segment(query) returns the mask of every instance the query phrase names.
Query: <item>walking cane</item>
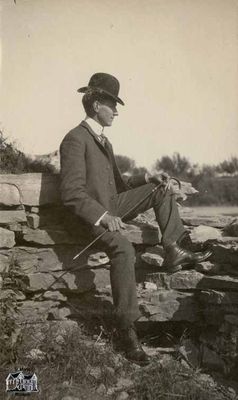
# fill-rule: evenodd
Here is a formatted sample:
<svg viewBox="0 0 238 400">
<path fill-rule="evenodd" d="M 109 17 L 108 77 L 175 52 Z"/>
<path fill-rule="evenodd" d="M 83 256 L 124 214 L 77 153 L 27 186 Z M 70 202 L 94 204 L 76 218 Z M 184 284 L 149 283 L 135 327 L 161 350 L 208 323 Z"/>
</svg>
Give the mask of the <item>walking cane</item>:
<svg viewBox="0 0 238 400">
<path fill-rule="evenodd" d="M 164 182 L 161 182 L 152 189 L 144 198 L 140 200 L 120 218 L 122 219 L 126 218 L 129 214 L 135 211 L 137 207 L 143 203 L 148 198 L 160 188 L 164 186 Z M 77 254 L 73 257 L 72 261 L 76 260 L 79 257 L 83 254 L 94 244 L 106 234 L 109 230 L 108 228 L 107 228 L 85 247 Z M 80 268 L 80 266 L 71 266 L 73 267 L 69 268 L 65 271 L 58 277 L 47 287 L 45 291 L 47 291 L 52 288 L 55 284 L 57 282 L 66 274 L 76 269 Z M 164 197 L 170 185 L 170 181 L 173 180 L 177 182 L 179 186 L 179 188 L 181 188 L 181 184 L 179 180 L 175 177 L 171 177 L 165 187 L 164 193 Z M 35 299 L 39 300 L 42 297 L 43 293 L 42 293 Z"/>
</svg>

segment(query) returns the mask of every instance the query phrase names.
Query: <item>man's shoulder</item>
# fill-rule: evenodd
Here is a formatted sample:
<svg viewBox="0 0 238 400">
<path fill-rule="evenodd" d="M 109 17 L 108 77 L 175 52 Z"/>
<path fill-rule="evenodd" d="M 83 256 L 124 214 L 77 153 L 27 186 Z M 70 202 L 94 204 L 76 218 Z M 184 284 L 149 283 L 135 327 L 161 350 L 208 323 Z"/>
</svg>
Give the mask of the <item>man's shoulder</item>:
<svg viewBox="0 0 238 400">
<path fill-rule="evenodd" d="M 66 141 L 82 141 L 87 140 L 89 136 L 88 133 L 87 129 L 84 123 L 82 121 L 80 124 L 69 131 L 65 136 L 62 141 L 62 143 Z"/>
</svg>

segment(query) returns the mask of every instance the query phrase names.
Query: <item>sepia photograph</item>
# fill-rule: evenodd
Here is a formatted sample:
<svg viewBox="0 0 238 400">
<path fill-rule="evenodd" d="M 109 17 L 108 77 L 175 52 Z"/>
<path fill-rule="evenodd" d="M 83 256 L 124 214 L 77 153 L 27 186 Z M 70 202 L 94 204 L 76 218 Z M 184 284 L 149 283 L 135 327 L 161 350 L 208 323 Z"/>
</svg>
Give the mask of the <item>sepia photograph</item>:
<svg viewBox="0 0 238 400">
<path fill-rule="evenodd" d="M 188 400 L 238 400 L 238 0 L 0 0 L 1 23 L 0 126 L 0 398 L 8 400 L 20 395 L 39 400 L 173 400 L 177 398 Z"/>
</svg>

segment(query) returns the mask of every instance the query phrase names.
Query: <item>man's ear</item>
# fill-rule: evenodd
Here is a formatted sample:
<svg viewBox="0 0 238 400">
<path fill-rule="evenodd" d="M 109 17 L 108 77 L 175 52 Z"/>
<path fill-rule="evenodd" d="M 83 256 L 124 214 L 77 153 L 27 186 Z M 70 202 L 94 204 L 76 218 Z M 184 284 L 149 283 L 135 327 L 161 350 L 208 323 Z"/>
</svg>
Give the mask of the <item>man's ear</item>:
<svg viewBox="0 0 238 400">
<path fill-rule="evenodd" d="M 100 104 L 98 100 L 95 100 L 93 103 L 93 109 L 95 113 L 97 113 L 99 109 L 99 106 Z"/>
</svg>

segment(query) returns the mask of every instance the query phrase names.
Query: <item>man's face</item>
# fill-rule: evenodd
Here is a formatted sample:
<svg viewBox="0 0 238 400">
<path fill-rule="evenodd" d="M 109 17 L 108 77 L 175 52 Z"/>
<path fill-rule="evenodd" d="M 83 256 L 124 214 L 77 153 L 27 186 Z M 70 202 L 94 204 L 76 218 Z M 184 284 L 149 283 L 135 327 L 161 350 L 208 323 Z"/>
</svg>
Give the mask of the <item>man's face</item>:
<svg viewBox="0 0 238 400">
<path fill-rule="evenodd" d="M 98 121 L 103 127 L 107 126 L 111 126 L 113 121 L 114 117 L 118 115 L 117 109 L 116 106 L 117 104 L 115 100 L 108 98 L 110 99 L 105 99 L 97 101 L 97 109 L 96 113 Z"/>
</svg>

